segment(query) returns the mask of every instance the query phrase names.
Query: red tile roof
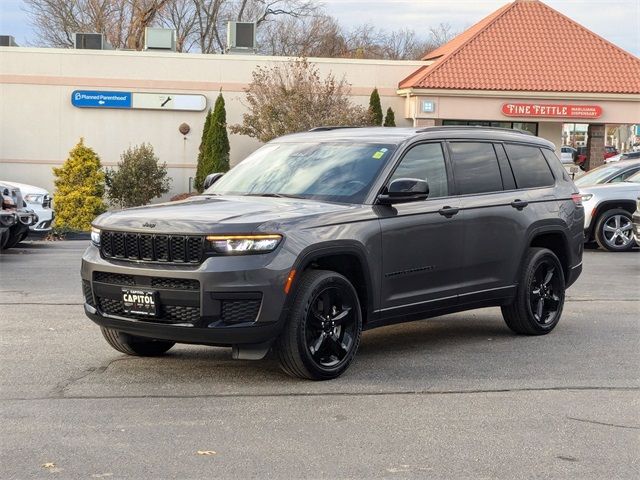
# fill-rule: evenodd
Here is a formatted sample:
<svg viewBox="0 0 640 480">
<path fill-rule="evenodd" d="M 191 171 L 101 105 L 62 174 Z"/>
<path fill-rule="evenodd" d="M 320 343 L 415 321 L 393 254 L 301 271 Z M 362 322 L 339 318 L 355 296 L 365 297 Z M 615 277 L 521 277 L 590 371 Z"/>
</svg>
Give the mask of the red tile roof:
<svg viewBox="0 0 640 480">
<path fill-rule="evenodd" d="M 517 0 L 504 6 L 441 47 L 425 56 L 422 60 L 435 60 L 432 64 L 424 66 L 399 83 L 399 88 L 456 89 L 515 91 L 536 91 L 640 94 L 640 59 L 621 49 L 538 0 Z"/>
</svg>

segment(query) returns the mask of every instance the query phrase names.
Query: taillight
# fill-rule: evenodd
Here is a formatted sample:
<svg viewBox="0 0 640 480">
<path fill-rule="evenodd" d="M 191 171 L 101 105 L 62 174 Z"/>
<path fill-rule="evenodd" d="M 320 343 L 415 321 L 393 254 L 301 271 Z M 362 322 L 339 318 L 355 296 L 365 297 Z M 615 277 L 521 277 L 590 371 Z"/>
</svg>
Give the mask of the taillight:
<svg viewBox="0 0 640 480">
<path fill-rule="evenodd" d="M 578 193 L 573 193 L 571 196 L 572 199 L 576 206 L 582 206 L 582 195 Z"/>
</svg>

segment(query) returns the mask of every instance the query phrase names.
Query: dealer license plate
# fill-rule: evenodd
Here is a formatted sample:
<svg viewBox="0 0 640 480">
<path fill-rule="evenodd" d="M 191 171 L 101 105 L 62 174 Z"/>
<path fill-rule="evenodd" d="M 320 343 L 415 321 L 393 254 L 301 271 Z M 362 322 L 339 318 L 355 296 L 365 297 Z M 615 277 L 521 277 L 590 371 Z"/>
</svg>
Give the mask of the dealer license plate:
<svg viewBox="0 0 640 480">
<path fill-rule="evenodd" d="M 158 311 L 157 304 L 157 292 L 152 290 L 128 289 L 122 288 L 122 298 L 124 310 L 125 313 L 150 316 L 156 316 Z"/>
</svg>

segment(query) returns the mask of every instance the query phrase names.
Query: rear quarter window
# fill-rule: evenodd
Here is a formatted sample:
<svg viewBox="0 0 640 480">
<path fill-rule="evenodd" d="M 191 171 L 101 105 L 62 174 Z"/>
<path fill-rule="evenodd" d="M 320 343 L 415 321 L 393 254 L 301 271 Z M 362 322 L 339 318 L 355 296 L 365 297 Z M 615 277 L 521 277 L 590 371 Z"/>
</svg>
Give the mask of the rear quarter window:
<svg viewBox="0 0 640 480">
<path fill-rule="evenodd" d="M 533 188 L 550 186 L 554 184 L 555 180 L 551 170 L 540 148 L 532 146 L 511 144 L 505 144 L 505 148 L 516 182 L 517 188 Z"/>
</svg>

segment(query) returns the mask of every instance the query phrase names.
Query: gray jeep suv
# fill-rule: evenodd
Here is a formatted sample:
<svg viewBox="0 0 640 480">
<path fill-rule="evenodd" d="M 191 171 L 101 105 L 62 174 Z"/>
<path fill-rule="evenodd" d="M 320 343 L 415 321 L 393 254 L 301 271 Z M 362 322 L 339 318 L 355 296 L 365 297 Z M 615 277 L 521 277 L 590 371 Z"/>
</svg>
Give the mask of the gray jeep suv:
<svg viewBox="0 0 640 480">
<path fill-rule="evenodd" d="M 346 370 L 355 356 L 363 330 L 480 307 L 501 306 L 506 325 L 517 334 L 538 335 L 549 333 L 560 320 L 566 290 L 581 273 L 584 214 L 579 194 L 548 141 L 517 131 L 473 127 L 389 128 L 325 128 L 283 137 L 267 143 L 217 181 L 201 195 L 183 201 L 107 213 L 95 219 L 91 245 L 83 256 L 81 271 L 87 316 L 100 326 L 109 345 L 129 355 L 160 355 L 179 342 L 232 347 L 233 358 L 261 359 L 273 348 L 287 374 L 310 379 L 333 379 Z"/>
</svg>

